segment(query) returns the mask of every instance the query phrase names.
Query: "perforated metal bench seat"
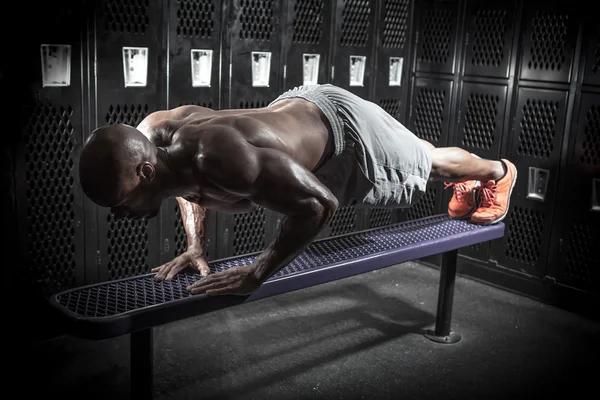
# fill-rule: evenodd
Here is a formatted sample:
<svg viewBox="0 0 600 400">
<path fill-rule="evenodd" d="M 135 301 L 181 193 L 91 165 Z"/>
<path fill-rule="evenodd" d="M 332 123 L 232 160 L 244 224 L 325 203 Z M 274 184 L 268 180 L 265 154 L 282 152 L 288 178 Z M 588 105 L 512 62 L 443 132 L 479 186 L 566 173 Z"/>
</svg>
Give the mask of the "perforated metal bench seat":
<svg viewBox="0 0 600 400">
<path fill-rule="evenodd" d="M 443 275 L 440 286 L 440 299 L 438 303 L 438 319 L 443 307 L 451 307 L 452 297 L 452 287 L 446 287 L 454 282 L 457 249 L 499 238 L 504 235 L 504 224 L 485 226 L 476 225 L 469 222 L 452 220 L 445 214 L 317 241 L 312 244 L 287 267 L 268 280 L 252 296 L 220 296 L 190 295 L 184 288 L 201 277 L 197 274 L 179 274 L 171 281 L 156 282 L 152 274 L 148 274 L 76 288 L 58 293 L 51 297 L 50 302 L 65 318 L 70 333 L 83 338 L 98 339 L 115 337 L 246 302 L 339 279 L 420 258 L 446 252 L 441 273 L 450 275 L 450 280 Z M 212 272 L 250 264 L 257 255 L 252 254 L 211 262 L 210 267 Z M 450 304 L 444 306 L 444 295 Z M 444 268 L 452 268 L 448 273 Z M 447 324 L 449 330 L 449 314 Z"/>
</svg>

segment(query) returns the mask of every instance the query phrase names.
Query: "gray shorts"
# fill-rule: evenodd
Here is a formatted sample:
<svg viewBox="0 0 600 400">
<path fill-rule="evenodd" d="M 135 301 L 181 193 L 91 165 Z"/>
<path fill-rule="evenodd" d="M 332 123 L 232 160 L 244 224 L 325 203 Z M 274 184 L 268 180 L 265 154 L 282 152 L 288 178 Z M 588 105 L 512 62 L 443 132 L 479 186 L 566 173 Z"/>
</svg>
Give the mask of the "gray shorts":
<svg viewBox="0 0 600 400">
<path fill-rule="evenodd" d="M 306 99 L 319 107 L 329 121 L 332 128 L 335 141 L 335 155 L 315 172 L 318 179 L 326 185 L 338 199 L 341 205 L 353 205 L 357 207 L 382 208 L 404 208 L 413 206 L 421 197 L 425 191 L 432 165 L 430 153 L 420 139 L 375 103 L 363 99 L 344 89 L 328 84 L 297 87 L 284 93 L 270 104 L 282 99 L 298 97 Z"/>
</svg>

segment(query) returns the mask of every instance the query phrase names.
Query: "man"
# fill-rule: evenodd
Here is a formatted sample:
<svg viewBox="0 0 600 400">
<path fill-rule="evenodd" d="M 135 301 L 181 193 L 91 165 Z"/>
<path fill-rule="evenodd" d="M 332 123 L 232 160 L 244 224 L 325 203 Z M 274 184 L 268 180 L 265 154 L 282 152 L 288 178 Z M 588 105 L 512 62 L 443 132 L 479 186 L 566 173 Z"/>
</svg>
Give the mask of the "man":
<svg viewBox="0 0 600 400">
<path fill-rule="evenodd" d="M 158 214 L 163 198 L 177 197 L 188 239 L 188 250 L 170 262 L 152 270 L 158 280 L 169 279 L 188 266 L 198 269 L 203 277 L 188 288 L 191 293 L 204 293 L 208 295 L 249 294 L 300 254 L 330 222 L 338 207 L 350 204 L 360 207 L 409 207 L 415 204 L 425 191 L 428 181 L 444 181 L 455 190 L 447 211 L 453 218 L 470 218 L 474 223 L 485 224 L 497 223 L 505 217 L 517 174 L 515 166 L 507 160 L 485 160 L 457 147 L 438 148 L 418 138 L 378 106 L 340 88 L 328 84 L 298 87 L 284 93 L 266 108 L 216 111 L 202 107 L 188 106 L 152 113 L 136 128 L 125 125 L 106 125 L 95 130 L 85 144 L 80 157 L 80 182 L 86 196 L 99 205 L 110 208 L 116 218 L 151 218 Z M 283 214 L 280 232 L 251 265 L 211 274 L 203 257 L 204 209 L 242 214 L 259 206 Z"/>
</svg>

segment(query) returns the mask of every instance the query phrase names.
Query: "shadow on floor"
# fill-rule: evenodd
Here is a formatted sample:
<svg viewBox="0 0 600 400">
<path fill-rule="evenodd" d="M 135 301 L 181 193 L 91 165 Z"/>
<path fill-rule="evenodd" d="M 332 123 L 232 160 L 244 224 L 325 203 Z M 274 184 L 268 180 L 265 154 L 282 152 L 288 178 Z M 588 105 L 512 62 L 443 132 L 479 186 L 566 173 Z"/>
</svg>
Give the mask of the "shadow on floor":
<svg viewBox="0 0 600 400">
<path fill-rule="evenodd" d="M 447 399 L 479 399 L 536 398 L 553 395 L 563 388 L 575 397 L 594 386 L 598 371 L 600 324 L 562 310 L 464 278 L 457 277 L 453 325 L 464 337 L 460 343 L 450 346 L 429 342 L 420 333 L 434 324 L 439 275 L 436 270 L 412 263 L 401 265 L 249 303 L 163 326 L 155 329 L 155 398 L 163 400 L 196 399 Z M 98 342 L 61 337 L 22 351 L 19 356 L 26 364 L 16 384 L 23 389 L 21 395 L 36 394 L 64 399 L 127 399 L 129 395 L 129 344 L 127 336 Z"/>
<path fill-rule="evenodd" d="M 227 389 L 228 396 L 241 396 L 262 386 L 266 382 L 272 384 L 284 381 L 291 376 L 301 375 L 320 365 L 333 363 L 337 360 L 365 352 L 374 347 L 380 346 L 391 340 L 399 340 L 406 335 L 417 335 L 434 323 L 435 316 L 416 308 L 396 297 L 386 297 L 360 284 L 351 284 L 338 289 L 325 291 L 318 294 L 300 291 L 293 296 L 283 296 L 276 300 L 277 313 L 266 317 L 260 314 L 261 310 L 268 309 L 273 305 L 255 303 L 257 313 L 247 317 L 235 312 L 243 320 L 234 319 L 239 330 L 221 330 L 217 332 L 221 345 L 216 354 L 225 354 L 242 362 L 229 363 L 219 370 L 213 363 L 204 367 L 196 366 L 193 374 L 178 376 L 177 380 L 165 380 L 160 388 L 161 392 L 167 393 L 179 387 L 191 384 L 211 386 L 211 382 L 225 379 L 232 374 L 246 376 L 250 373 L 260 374 L 260 379 L 241 382 Z M 212 358 L 214 349 L 196 348 L 190 342 L 189 350 L 184 356 L 186 360 L 173 360 L 173 369 L 183 363 Z M 158 342 L 177 343 L 178 348 L 184 341 L 192 339 L 179 337 L 178 332 L 162 330 L 160 335 L 164 335 Z M 292 359 L 284 368 L 270 369 L 270 365 L 279 363 L 282 359 Z M 202 399 L 220 398 L 220 394 L 211 395 L 204 391 Z M 301 315 L 297 315 L 299 310 L 305 310 Z M 300 353 L 304 357 L 296 357 Z M 166 367 L 164 373 L 170 370 Z"/>
</svg>

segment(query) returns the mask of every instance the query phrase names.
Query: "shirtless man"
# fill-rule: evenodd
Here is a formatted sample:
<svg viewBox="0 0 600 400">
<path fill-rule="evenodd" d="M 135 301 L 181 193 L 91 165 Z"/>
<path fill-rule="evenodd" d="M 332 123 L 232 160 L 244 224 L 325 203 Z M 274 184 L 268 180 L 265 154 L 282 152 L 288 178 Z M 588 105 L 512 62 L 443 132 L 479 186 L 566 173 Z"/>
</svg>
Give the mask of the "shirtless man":
<svg viewBox="0 0 600 400">
<path fill-rule="evenodd" d="M 338 207 L 350 204 L 360 207 L 410 207 L 416 203 L 425 191 L 428 181 L 443 181 L 455 190 L 447 211 L 454 218 L 469 218 L 473 223 L 494 224 L 505 218 L 516 179 L 516 167 L 508 160 L 485 160 L 457 147 L 438 148 L 418 138 L 378 106 L 340 88 L 328 84 L 298 87 L 286 92 L 265 108 L 217 111 L 197 106 L 184 106 L 151 114 L 136 127 L 118 124 L 99 127 L 88 137 L 80 156 L 80 182 L 86 196 L 100 206 L 109 207 L 116 218 L 151 218 L 157 215 L 164 199 L 170 197 L 177 199 L 188 238 L 188 250 L 170 262 L 153 269 L 157 280 L 171 279 L 188 266 L 197 269 L 203 277 L 187 288 L 192 293 L 248 295 L 299 255 L 330 222 Z M 249 212 L 260 206 L 283 215 L 279 233 L 251 265 L 211 274 L 203 255 L 205 209 L 231 213 Z"/>
</svg>

